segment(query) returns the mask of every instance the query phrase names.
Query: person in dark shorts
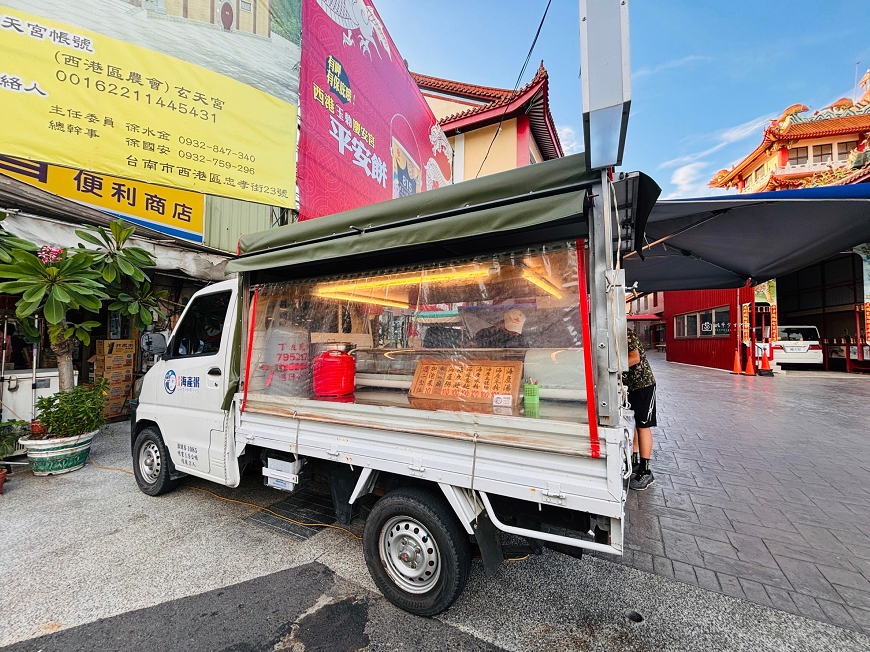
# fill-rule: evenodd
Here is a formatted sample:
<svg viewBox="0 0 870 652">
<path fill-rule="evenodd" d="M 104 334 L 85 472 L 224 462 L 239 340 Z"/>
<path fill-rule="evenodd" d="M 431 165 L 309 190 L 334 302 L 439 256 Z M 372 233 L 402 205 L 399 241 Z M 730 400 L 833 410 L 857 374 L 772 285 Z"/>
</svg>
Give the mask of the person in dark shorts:
<svg viewBox="0 0 870 652">
<path fill-rule="evenodd" d="M 655 482 L 655 478 L 650 468 L 650 461 L 653 443 L 652 427 L 656 426 L 656 381 L 645 355 L 644 348 L 634 331 L 628 329 L 628 356 L 629 370 L 623 373 L 623 381 L 628 389 L 628 400 L 635 415 L 636 430 L 634 439 L 632 460 L 633 464 L 632 475 L 629 485 L 631 489 L 643 491 Z"/>
</svg>

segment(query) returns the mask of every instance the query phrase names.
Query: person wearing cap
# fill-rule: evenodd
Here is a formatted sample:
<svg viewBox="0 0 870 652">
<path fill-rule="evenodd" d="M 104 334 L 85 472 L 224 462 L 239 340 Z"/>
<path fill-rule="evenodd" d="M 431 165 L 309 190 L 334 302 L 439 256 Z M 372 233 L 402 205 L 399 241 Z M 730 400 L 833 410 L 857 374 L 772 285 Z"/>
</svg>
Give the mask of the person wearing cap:
<svg viewBox="0 0 870 652">
<path fill-rule="evenodd" d="M 509 310 L 505 313 L 503 321 L 495 325 L 479 330 L 472 340 L 472 346 L 479 348 L 527 348 L 528 344 L 522 333 L 526 317 L 520 310 L 514 308 Z"/>
</svg>

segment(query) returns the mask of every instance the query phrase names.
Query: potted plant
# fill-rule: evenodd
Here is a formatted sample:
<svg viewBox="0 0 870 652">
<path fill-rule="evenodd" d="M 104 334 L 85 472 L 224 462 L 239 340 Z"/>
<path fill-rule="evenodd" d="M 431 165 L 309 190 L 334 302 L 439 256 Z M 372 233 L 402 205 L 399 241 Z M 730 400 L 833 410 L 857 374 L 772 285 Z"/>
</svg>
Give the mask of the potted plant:
<svg viewBox="0 0 870 652">
<path fill-rule="evenodd" d="M 61 392 L 38 399 L 36 404 L 39 422 L 45 432 L 38 434 L 33 432 L 17 441 L 27 450 L 28 461 L 33 474 L 40 476 L 51 475 L 70 472 L 82 467 L 88 457 L 92 440 L 103 421 L 103 404 L 107 391 L 107 380 L 99 377 L 93 386 L 80 385 L 67 392 Z"/>
<path fill-rule="evenodd" d="M 7 421 L 0 423 L 0 462 L 14 452 L 20 436 L 26 429 L 26 423 L 22 421 Z M 3 494 L 3 487 L 7 474 L 7 470 L 4 466 L 0 465 L 0 494 Z"/>
</svg>

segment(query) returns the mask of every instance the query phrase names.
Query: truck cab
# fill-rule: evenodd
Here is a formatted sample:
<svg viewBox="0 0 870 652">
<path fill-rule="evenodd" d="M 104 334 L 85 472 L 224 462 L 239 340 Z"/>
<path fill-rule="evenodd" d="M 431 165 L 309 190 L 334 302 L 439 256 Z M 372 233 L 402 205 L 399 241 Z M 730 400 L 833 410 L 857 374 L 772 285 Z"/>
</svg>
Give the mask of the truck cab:
<svg viewBox="0 0 870 652">
<path fill-rule="evenodd" d="M 138 429 L 149 427 L 159 432 L 168 451 L 161 451 L 156 443 L 142 451 L 136 463 L 144 479 L 157 479 L 164 464 L 175 469 L 173 474 L 186 473 L 232 486 L 238 486 L 240 474 L 235 458 L 228 460 L 227 441 L 228 410 L 223 408 L 231 380 L 232 344 L 237 324 L 238 298 L 238 280 L 228 280 L 210 286 L 196 293 L 188 303 L 167 343 L 165 352 L 144 377 L 135 416 Z"/>
</svg>

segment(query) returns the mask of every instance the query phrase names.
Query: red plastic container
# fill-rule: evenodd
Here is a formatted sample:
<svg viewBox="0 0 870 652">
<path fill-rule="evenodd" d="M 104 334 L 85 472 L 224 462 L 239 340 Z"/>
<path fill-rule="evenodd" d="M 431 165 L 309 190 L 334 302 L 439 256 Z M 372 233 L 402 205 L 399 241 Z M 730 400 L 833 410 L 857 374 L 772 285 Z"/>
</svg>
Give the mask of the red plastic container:
<svg viewBox="0 0 870 652">
<path fill-rule="evenodd" d="M 330 350 L 319 355 L 314 359 L 313 368 L 313 387 L 315 395 L 324 397 L 345 396 L 353 393 L 355 386 L 355 357 L 343 351 L 337 350 Z"/>
</svg>

